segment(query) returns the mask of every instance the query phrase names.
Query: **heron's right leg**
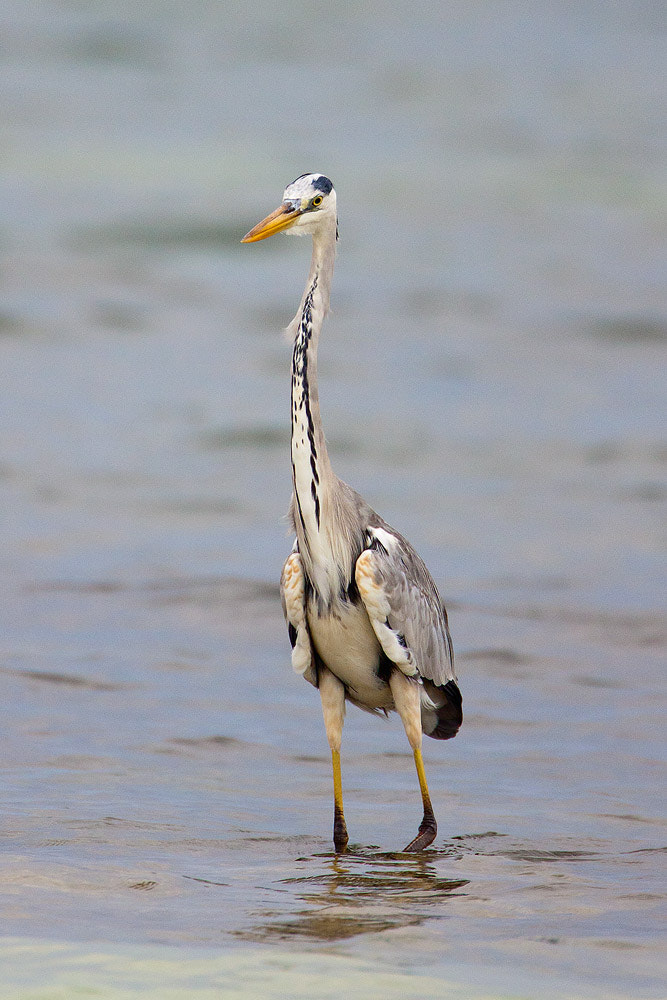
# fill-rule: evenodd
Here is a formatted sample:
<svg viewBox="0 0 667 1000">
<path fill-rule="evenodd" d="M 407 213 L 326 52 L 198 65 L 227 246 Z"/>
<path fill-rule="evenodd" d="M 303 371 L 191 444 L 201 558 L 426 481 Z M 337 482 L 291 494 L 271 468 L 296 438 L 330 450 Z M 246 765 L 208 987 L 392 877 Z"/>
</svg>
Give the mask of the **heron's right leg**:
<svg viewBox="0 0 667 1000">
<path fill-rule="evenodd" d="M 347 846 L 348 838 L 343 809 L 340 757 L 343 723 L 345 711 L 345 687 L 327 668 L 321 666 L 318 670 L 318 685 L 320 693 L 325 727 L 332 758 L 334 797 L 334 819 L 333 838 L 336 852 L 344 852 Z"/>
</svg>

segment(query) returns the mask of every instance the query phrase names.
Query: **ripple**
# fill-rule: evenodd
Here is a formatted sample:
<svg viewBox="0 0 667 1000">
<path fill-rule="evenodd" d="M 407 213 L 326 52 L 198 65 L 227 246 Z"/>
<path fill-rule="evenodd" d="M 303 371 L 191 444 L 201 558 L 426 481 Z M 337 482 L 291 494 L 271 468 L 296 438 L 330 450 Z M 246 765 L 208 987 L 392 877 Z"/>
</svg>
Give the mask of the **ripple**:
<svg viewBox="0 0 667 1000">
<path fill-rule="evenodd" d="M 531 862 L 545 862 L 550 863 L 554 862 L 569 861 L 575 862 L 600 857 L 597 852 L 570 850 L 548 850 L 526 849 L 512 849 L 510 850 L 494 852 L 499 855 L 515 860 Z"/>
<path fill-rule="evenodd" d="M 419 926 L 424 918 L 416 917 L 389 919 L 385 917 L 365 916 L 353 916 L 319 913 L 305 913 L 294 919 L 274 922 L 256 926 L 252 931 L 238 931 L 235 935 L 246 940 L 260 941 L 301 937 L 311 938 L 320 941 L 334 941 L 347 939 L 364 934 L 376 933 L 412 925 Z"/>
<path fill-rule="evenodd" d="M 131 686 L 124 684 L 93 680 L 88 678 L 57 672 L 30 670 L 23 670 L 7 668 L 0 668 L 0 673 L 7 675 L 50 684 L 104 691 L 113 691 L 122 690 Z"/>
<path fill-rule="evenodd" d="M 116 246 L 123 247 L 132 246 L 146 250 L 183 248 L 205 250 L 225 249 L 237 245 L 244 226 L 231 220 L 202 220 L 195 218 L 164 218 L 154 221 L 121 221 L 104 226 L 80 228 L 73 232 L 70 242 L 76 249 L 93 251 Z"/>
<path fill-rule="evenodd" d="M 278 448 L 282 449 L 287 448 L 289 439 L 289 431 L 285 426 L 278 427 L 271 424 L 233 428 L 218 428 L 207 431 L 199 435 L 199 441 L 206 450 L 217 451 L 235 448 L 249 448 L 262 450 Z"/>
<path fill-rule="evenodd" d="M 600 319 L 588 325 L 589 332 L 596 337 L 612 343 L 663 342 L 667 341 L 667 323 L 660 317 L 637 315 L 628 315 Z"/>
</svg>

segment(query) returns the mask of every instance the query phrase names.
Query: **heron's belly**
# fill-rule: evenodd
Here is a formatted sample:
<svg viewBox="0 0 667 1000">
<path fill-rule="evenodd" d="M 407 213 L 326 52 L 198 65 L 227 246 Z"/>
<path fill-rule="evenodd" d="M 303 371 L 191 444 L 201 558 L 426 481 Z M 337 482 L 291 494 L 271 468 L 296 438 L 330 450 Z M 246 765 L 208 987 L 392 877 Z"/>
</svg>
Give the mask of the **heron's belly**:
<svg viewBox="0 0 667 1000">
<path fill-rule="evenodd" d="M 311 637 L 319 656 L 328 669 L 346 685 L 352 700 L 368 708 L 378 709 L 393 709 L 393 701 L 389 685 L 378 677 L 377 670 L 380 657 L 380 647 L 367 615 L 364 609 L 351 604 L 340 607 L 335 616 L 318 617 L 316 611 L 309 612 L 308 619 Z"/>
</svg>

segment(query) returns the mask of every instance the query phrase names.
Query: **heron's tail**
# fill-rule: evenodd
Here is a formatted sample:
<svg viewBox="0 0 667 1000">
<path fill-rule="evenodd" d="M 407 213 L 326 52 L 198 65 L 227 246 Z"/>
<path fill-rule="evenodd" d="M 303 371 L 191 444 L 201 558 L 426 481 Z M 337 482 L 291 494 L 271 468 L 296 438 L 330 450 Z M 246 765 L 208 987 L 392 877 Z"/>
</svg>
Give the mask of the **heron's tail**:
<svg viewBox="0 0 667 1000">
<path fill-rule="evenodd" d="M 455 737 L 463 721 L 462 704 L 462 697 L 456 681 L 452 680 L 441 686 L 436 685 L 431 681 L 423 679 L 424 694 L 421 707 L 422 729 L 425 734 L 435 739 L 447 739 Z"/>
</svg>

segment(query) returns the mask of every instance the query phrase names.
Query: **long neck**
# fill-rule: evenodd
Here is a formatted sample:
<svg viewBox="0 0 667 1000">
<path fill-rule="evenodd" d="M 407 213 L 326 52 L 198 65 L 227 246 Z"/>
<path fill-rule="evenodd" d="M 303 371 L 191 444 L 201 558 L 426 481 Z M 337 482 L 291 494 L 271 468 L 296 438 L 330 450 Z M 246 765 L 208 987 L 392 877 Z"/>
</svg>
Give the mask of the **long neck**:
<svg viewBox="0 0 667 1000">
<path fill-rule="evenodd" d="M 335 221 L 331 219 L 331 226 L 313 235 L 313 250 L 310 271 L 299 309 L 291 325 L 295 335 L 292 363 L 291 414 L 291 451 L 294 492 L 294 521 L 302 557 L 310 578 L 321 593 L 330 589 L 326 578 L 331 564 L 329 520 L 332 508 L 332 492 L 337 482 L 332 472 L 321 422 L 317 377 L 317 353 L 320 331 L 329 307 L 330 288 L 333 274 L 336 236 Z"/>
</svg>

